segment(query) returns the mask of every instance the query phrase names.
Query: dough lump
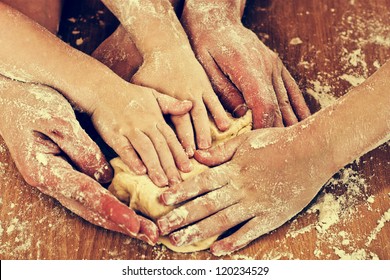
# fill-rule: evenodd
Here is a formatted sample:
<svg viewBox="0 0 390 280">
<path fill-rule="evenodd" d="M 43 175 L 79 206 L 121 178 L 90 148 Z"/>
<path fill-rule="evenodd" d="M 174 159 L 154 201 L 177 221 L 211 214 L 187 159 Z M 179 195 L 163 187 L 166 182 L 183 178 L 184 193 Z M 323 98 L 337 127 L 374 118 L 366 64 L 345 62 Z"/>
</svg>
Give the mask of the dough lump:
<svg viewBox="0 0 390 280">
<path fill-rule="evenodd" d="M 130 208 L 150 218 L 154 221 L 175 208 L 172 206 L 165 206 L 159 202 L 159 197 L 168 187 L 161 188 L 156 186 L 147 175 L 137 175 L 118 157 L 110 161 L 114 169 L 114 176 L 109 189 L 118 199 L 128 204 Z M 219 131 L 213 122 L 211 122 L 211 132 L 214 146 L 252 129 L 252 116 L 250 111 L 245 115 L 238 119 L 231 118 L 232 124 L 228 130 L 224 132 Z M 159 243 L 162 243 L 170 249 L 177 252 L 193 252 L 208 249 L 219 236 L 215 236 L 199 242 L 186 246 L 177 247 L 171 244 L 167 237 L 160 237 Z M 208 169 L 208 167 L 198 162 L 195 159 L 191 159 L 193 170 L 188 173 L 181 173 L 182 179 L 185 180 L 194 176 Z"/>
</svg>

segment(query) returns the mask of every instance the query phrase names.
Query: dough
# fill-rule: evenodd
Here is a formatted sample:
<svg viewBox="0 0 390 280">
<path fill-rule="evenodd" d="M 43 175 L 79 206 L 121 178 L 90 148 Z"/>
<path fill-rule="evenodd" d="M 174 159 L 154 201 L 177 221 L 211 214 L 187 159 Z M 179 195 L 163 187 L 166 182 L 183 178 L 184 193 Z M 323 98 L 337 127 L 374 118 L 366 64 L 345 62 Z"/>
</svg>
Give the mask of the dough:
<svg viewBox="0 0 390 280">
<path fill-rule="evenodd" d="M 141 213 L 155 221 L 160 217 L 172 210 L 174 206 L 165 206 L 159 202 L 159 197 L 168 187 L 161 188 L 156 186 L 147 175 L 136 175 L 119 157 L 114 159 L 110 162 L 114 169 L 114 176 L 109 189 L 118 199 L 126 203 L 134 210 Z M 211 131 L 213 142 L 213 146 L 217 145 L 222 142 L 226 141 L 240 134 L 251 130 L 252 126 L 252 116 L 250 111 L 245 115 L 238 119 L 231 118 L 232 124 L 228 130 L 222 133 L 218 130 L 213 122 L 211 122 Z M 171 244 L 167 237 L 160 237 L 159 241 L 170 249 L 177 252 L 193 252 L 208 249 L 219 236 L 215 236 L 200 242 L 186 246 L 177 247 Z M 191 159 L 193 170 L 189 173 L 181 173 L 182 179 L 185 180 L 198 174 L 208 169 L 208 167 L 198 162 L 194 159 Z"/>
</svg>

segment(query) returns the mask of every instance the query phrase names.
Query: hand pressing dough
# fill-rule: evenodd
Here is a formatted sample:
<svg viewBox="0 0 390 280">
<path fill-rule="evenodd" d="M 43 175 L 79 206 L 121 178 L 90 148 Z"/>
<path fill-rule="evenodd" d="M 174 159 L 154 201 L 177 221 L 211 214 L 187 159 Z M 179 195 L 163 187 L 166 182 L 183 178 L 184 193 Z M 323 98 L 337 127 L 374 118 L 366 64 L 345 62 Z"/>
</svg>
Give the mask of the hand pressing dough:
<svg viewBox="0 0 390 280">
<path fill-rule="evenodd" d="M 150 218 L 154 221 L 175 208 L 172 206 L 165 206 L 159 202 L 159 197 L 168 187 L 159 188 L 151 181 L 147 175 L 138 175 L 131 171 L 127 165 L 118 157 L 114 159 L 110 162 L 114 169 L 114 177 L 109 189 L 118 199 L 128 204 L 130 208 Z M 238 119 L 231 118 L 232 124 L 228 130 L 224 132 L 219 131 L 213 122 L 211 122 L 211 132 L 214 146 L 226 141 L 236 136 L 252 129 L 252 116 L 250 111 L 245 115 Z M 177 247 L 171 244 L 167 237 L 160 237 L 159 241 L 170 249 L 177 252 L 193 252 L 208 249 L 219 236 L 215 236 L 199 242 L 186 246 Z M 198 162 L 194 159 L 191 159 L 193 170 L 188 173 L 181 173 L 182 179 L 185 180 L 194 176 L 208 169 L 208 167 Z"/>
</svg>

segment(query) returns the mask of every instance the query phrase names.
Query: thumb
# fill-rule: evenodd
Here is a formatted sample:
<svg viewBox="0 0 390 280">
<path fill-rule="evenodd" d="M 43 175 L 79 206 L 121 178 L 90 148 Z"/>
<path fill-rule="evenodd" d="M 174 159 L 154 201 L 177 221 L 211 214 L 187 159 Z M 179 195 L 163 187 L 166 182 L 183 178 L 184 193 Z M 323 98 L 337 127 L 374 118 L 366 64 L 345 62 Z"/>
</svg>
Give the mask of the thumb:
<svg viewBox="0 0 390 280">
<path fill-rule="evenodd" d="M 195 159 L 201 163 L 210 166 L 214 166 L 219 165 L 228 161 L 233 157 L 237 149 L 241 144 L 247 137 L 246 134 L 242 134 L 234 138 L 209 149 L 205 150 L 197 150 L 194 155 Z"/>
<path fill-rule="evenodd" d="M 183 115 L 189 112 L 192 108 L 192 102 L 188 100 L 181 101 L 167 95 L 154 91 L 154 95 L 158 103 L 163 114 L 179 115 Z"/>
</svg>

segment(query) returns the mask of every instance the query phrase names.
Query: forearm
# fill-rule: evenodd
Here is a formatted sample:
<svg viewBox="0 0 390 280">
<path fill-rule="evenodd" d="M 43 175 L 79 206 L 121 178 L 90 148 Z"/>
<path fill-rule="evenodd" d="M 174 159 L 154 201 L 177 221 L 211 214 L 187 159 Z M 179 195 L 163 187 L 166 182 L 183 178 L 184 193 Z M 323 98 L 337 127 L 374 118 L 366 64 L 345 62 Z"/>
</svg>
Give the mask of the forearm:
<svg viewBox="0 0 390 280">
<path fill-rule="evenodd" d="M 110 80 L 117 78 L 109 69 L 92 58 L 74 49 L 66 44 L 42 27 L 10 7 L 0 3 L 0 25 L 4 27 L 0 33 L 0 73 L 4 76 L 18 80 L 43 84 L 53 87 L 60 91 L 73 103 L 82 110 L 90 113 L 96 101 L 98 93 L 102 88 L 103 76 Z"/>
<path fill-rule="evenodd" d="M 187 20 L 192 18 L 201 19 L 202 22 L 211 28 L 215 25 L 211 23 L 216 23 L 221 20 L 229 19 L 231 21 L 235 23 L 240 22 L 245 8 L 246 0 L 205 0 L 186 0 L 183 12 L 182 20 L 185 24 Z"/>
<path fill-rule="evenodd" d="M 369 78 L 361 85 L 351 90 L 348 94 L 341 98 L 333 105 L 328 107 L 304 121 L 303 123 L 298 125 L 302 133 L 305 129 L 309 129 L 309 137 L 313 137 L 312 143 L 316 146 L 319 153 L 323 157 L 322 168 L 329 171 L 329 175 L 335 173 L 344 166 L 388 140 L 390 136 L 390 62 L 388 62 Z"/>
<path fill-rule="evenodd" d="M 152 53 L 167 49 L 176 49 L 185 48 L 189 49 L 190 47 L 187 37 L 176 15 L 172 5 L 168 0 L 155 1 L 147 0 L 130 1 L 108 0 L 103 0 L 104 4 L 115 14 L 126 30 L 142 55 L 146 55 Z"/>
</svg>

